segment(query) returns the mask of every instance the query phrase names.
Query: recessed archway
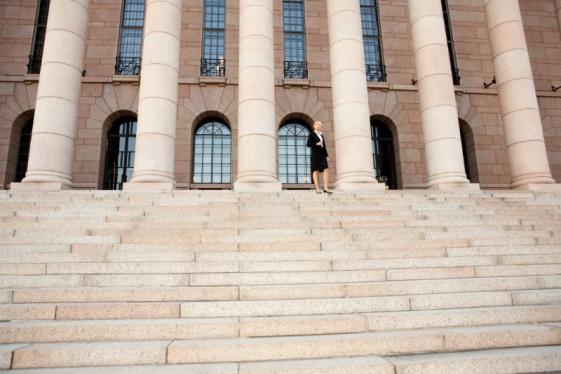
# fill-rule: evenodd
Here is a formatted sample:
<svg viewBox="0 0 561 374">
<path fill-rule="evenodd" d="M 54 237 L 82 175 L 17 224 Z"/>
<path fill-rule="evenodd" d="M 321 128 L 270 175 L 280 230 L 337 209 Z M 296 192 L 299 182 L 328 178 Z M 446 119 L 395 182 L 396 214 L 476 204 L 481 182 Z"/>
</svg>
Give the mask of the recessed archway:
<svg viewBox="0 0 561 374">
<path fill-rule="evenodd" d="M 312 183 L 310 160 L 310 154 L 311 150 L 307 146 L 307 139 L 312 127 L 313 121 L 310 117 L 302 113 L 292 113 L 284 117 L 280 123 L 278 131 L 278 159 L 279 179 L 284 186 L 288 188 L 298 188 L 308 184 Z"/>
<path fill-rule="evenodd" d="M 474 135 L 472 130 L 470 126 L 465 120 L 459 119 L 461 141 L 464 161 L 464 165 L 466 173 L 468 180 L 472 183 L 479 183 L 479 175 Z"/>
<path fill-rule="evenodd" d="M 108 119 L 106 128 L 104 132 L 105 140 L 104 138 L 105 150 L 103 153 L 103 183 L 102 188 L 106 190 L 121 190 L 124 183 L 130 181 L 133 175 L 136 146 L 137 116 L 131 112 L 125 111 L 116 113 Z"/>
<path fill-rule="evenodd" d="M 10 137 L 5 180 L 6 182 L 4 187 L 13 182 L 20 182 L 25 176 L 27 169 L 30 147 L 33 123 L 34 115 L 34 110 L 29 110 L 20 114 L 15 120 L 12 126 Z"/>
<path fill-rule="evenodd" d="M 375 175 L 379 182 L 384 183 L 391 189 L 397 189 L 401 186 L 400 175 L 398 169 L 399 161 L 397 131 L 395 125 L 388 117 L 377 115 L 371 116 L 371 136 L 372 142 L 373 164 Z"/>
<path fill-rule="evenodd" d="M 191 183 L 198 185 L 206 185 L 211 186 L 230 185 L 232 182 L 232 131 L 228 121 L 222 114 L 213 112 L 208 112 L 199 116 L 195 121 L 193 136 L 193 146 L 191 176 Z"/>
</svg>

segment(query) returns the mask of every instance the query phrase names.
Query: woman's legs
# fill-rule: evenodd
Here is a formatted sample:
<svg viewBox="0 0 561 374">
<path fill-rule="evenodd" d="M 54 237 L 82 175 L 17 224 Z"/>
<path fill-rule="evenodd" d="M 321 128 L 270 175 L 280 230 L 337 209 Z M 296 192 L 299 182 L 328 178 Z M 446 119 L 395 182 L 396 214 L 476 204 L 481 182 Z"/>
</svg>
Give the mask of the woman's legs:
<svg viewBox="0 0 561 374">
<path fill-rule="evenodd" d="M 319 184 L 319 171 L 313 171 L 312 175 L 314 184 L 317 192 L 321 191 Z"/>
<path fill-rule="evenodd" d="M 329 191 L 328 182 L 329 178 L 329 174 L 328 169 L 325 169 L 323 172 L 323 188 L 325 191 Z"/>
</svg>

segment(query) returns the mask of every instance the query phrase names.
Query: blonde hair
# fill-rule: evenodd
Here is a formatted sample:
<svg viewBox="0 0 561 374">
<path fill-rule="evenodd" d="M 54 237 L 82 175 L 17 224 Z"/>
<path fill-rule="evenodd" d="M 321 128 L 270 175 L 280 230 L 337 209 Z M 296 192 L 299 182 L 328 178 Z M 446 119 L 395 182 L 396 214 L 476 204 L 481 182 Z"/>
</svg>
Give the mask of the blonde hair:
<svg viewBox="0 0 561 374">
<path fill-rule="evenodd" d="M 313 125 L 313 129 L 315 130 L 316 129 L 316 125 L 319 125 L 317 126 L 322 127 L 322 122 L 320 121 L 315 121 Z"/>
</svg>

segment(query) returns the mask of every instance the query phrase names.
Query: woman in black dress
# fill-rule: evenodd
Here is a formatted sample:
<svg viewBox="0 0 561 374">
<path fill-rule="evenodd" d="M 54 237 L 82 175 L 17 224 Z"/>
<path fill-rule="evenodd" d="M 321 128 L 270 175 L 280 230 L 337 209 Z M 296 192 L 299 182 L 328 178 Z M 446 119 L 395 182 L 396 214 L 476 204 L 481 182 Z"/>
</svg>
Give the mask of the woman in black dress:
<svg viewBox="0 0 561 374">
<path fill-rule="evenodd" d="M 319 173 L 323 171 L 323 192 L 330 194 L 332 193 L 328 187 L 328 180 L 329 176 L 328 169 L 328 161 L 329 161 L 325 138 L 321 131 L 322 127 L 322 123 L 320 121 L 316 121 L 313 126 L 314 131 L 309 134 L 307 142 L 307 146 L 311 148 L 311 168 L 313 180 L 316 189 L 316 193 L 322 193 L 319 183 Z"/>
</svg>

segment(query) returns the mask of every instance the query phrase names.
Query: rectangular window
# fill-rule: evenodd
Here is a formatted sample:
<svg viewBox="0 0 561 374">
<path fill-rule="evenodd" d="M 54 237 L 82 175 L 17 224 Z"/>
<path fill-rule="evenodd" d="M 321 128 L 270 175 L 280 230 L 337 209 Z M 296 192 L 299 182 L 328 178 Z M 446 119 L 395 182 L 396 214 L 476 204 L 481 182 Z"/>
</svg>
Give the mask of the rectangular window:
<svg viewBox="0 0 561 374">
<path fill-rule="evenodd" d="M 452 72 L 453 81 L 454 85 L 460 85 L 460 76 L 456 58 L 453 37 L 451 19 L 448 5 L 447 0 L 441 0 L 444 20 L 448 49 Z"/>
<path fill-rule="evenodd" d="M 28 74 L 36 74 L 40 73 L 41 63 L 45 38 L 48 15 L 50 0 L 39 0 L 38 3 L 34 34 L 31 53 L 27 64 L 28 70 Z"/>
<path fill-rule="evenodd" d="M 225 0 L 204 0 L 204 24 L 202 50 L 201 71 L 201 76 L 225 76 L 225 61 L 224 57 L 225 51 L 225 19 L 226 13 L 225 4 Z"/>
<path fill-rule="evenodd" d="M 144 0 L 124 0 L 121 23 L 119 42 L 119 50 L 116 60 L 115 73 L 119 75 L 138 75 L 140 71 L 142 46 L 142 38 L 144 22 Z"/>
<path fill-rule="evenodd" d="M 377 81 L 382 82 L 386 81 L 385 65 L 383 63 L 380 24 L 379 19 L 378 4 L 377 0 L 360 0 L 361 10 L 361 18 L 363 38 L 365 58 L 365 63 L 367 79 L 369 81 Z"/>
<path fill-rule="evenodd" d="M 285 78 L 298 79 L 306 79 L 308 76 L 308 72 L 306 58 L 305 25 L 305 19 L 304 4 L 303 0 L 283 0 L 283 7 L 284 43 L 284 74 Z"/>
</svg>

